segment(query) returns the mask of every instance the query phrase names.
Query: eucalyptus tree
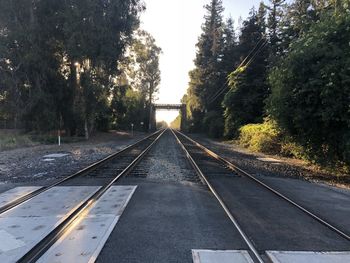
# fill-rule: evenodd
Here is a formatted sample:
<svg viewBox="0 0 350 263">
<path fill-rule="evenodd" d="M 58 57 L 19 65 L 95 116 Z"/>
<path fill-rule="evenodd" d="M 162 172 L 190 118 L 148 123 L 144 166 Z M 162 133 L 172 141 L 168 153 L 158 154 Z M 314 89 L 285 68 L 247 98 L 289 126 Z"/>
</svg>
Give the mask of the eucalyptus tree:
<svg viewBox="0 0 350 263">
<path fill-rule="evenodd" d="M 151 106 L 154 101 L 159 90 L 159 86 L 161 79 L 159 64 L 160 55 L 162 51 L 160 47 L 157 46 L 154 38 L 147 32 L 143 30 L 139 30 L 137 33 L 128 49 L 127 54 L 121 66 L 130 83 L 131 87 L 139 91 L 144 100 L 149 112 L 149 117 L 145 119 L 150 125 L 150 119 L 152 107 Z"/>
<path fill-rule="evenodd" d="M 89 0 L 85 1 L 77 0 L 52 1 L 0 0 L 0 64 L 1 84 L 0 97 L 1 111 L 7 111 L 9 115 L 24 120 L 28 129 L 43 130 L 50 130 L 58 126 L 59 121 L 62 117 L 64 127 L 73 134 L 83 130 L 85 125 L 85 134 L 95 126 L 95 121 L 104 113 L 99 110 L 107 108 L 109 87 L 113 84 L 113 76 L 118 74 L 117 63 L 121 58 L 132 38 L 132 32 L 139 26 L 139 13 L 145 8 L 140 0 L 117 0 L 107 1 Z"/>
<path fill-rule="evenodd" d="M 122 57 L 125 51 L 126 47 L 132 40 L 132 34 L 139 24 L 138 14 L 144 8 L 140 1 L 128 0 L 99 1 L 95 0 L 84 1 L 74 0 L 66 1 L 63 17 L 65 22 L 63 25 L 64 45 L 66 49 L 69 85 L 71 91 L 74 95 L 71 101 L 73 107 L 74 123 L 78 123 L 80 127 L 84 126 L 84 132 L 87 138 L 89 132 L 94 126 L 94 122 L 97 116 L 104 113 L 98 110 L 102 108 L 100 104 L 107 101 L 106 99 L 109 95 L 110 88 L 113 84 L 113 76 L 118 75 L 118 62 Z"/>
</svg>

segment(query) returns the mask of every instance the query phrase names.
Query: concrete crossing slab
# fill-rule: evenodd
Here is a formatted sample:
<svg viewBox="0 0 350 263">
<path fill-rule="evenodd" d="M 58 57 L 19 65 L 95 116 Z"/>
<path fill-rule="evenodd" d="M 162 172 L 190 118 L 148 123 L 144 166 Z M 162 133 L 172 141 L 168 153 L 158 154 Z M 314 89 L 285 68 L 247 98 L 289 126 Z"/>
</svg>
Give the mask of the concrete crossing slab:
<svg viewBox="0 0 350 263">
<path fill-rule="evenodd" d="M 22 197 L 35 191 L 41 188 L 42 187 L 36 186 L 26 186 L 24 187 L 16 187 L 0 194 L 0 208 L 12 202 L 17 200 Z"/>
<path fill-rule="evenodd" d="M 266 253 L 273 263 L 293 263 L 297 262 L 300 263 L 343 263 L 350 262 L 350 251 L 338 252 L 323 252 L 301 251 L 266 251 Z"/>
<path fill-rule="evenodd" d="M 19 259 L 68 216 L 70 215 L 75 208 L 87 199 L 101 187 L 95 186 L 69 187 L 54 187 L 43 193 L 0 215 L 0 262 L 15 262 Z"/>
<path fill-rule="evenodd" d="M 108 190 L 79 221 L 79 222 L 71 227 L 67 234 L 62 237 L 37 261 L 38 263 L 51 262 L 59 263 L 72 262 L 79 263 L 90 262 L 94 262 L 102 249 L 110 234 L 114 228 L 135 190 L 137 186 L 114 186 Z"/>
<path fill-rule="evenodd" d="M 49 154 L 42 157 L 44 158 L 60 158 L 64 157 L 68 155 L 67 153 L 52 153 L 54 154 Z"/>
<path fill-rule="evenodd" d="M 243 250 L 199 250 L 193 249 L 192 252 L 193 259 L 193 263 L 254 263 L 254 262 L 247 251 Z"/>
</svg>

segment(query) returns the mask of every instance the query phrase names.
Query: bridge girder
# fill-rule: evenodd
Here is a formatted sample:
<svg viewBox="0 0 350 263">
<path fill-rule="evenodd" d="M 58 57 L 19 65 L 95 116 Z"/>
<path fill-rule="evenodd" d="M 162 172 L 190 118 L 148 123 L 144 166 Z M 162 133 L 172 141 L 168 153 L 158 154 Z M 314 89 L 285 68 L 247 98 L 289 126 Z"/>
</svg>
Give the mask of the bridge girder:
<svg viewBox="0 0 350 263">
<path fill-rule="evenodd" d="M 180 129 L 183 130 L 184 130 L 184 125 L 185 121 L 187 118 L 186 108 L 186 104 L 152 104 L 151 117 L 150 115 L 151 126 L 151 130 L 155 130 L 156 126 L 156 111 L 159 110 L 180 110 L 181 112 L 181 120 Z"/>
</svg>

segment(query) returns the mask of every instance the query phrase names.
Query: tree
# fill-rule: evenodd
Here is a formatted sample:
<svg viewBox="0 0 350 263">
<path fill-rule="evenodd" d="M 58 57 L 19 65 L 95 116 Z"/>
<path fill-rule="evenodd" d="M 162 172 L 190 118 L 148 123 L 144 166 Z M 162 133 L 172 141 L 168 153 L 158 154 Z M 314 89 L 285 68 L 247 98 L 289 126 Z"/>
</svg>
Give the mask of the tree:
<svg viewBox="0 0 350 263">
<path fill-rule="evenodd" d="M 229 79 L 229 84 L 230 88 L 223 101 L 223 105 L 225 108 L 225 135 L 229 137 L 234 137 L 238 135 L 238 131 L 241 126 L 248 123 L 256 123 L 262 121 L 264 114 L 264 102 L 270 92 L 266 81 L 267 73 L 267 50 L 261 45 L 264 41 L 265 27 L 265 21 L 262 8 L 260 8 L 259 15 L 252 9 L 250 16 L 243 24 L 242 30 L 237 49 L 241 57 L 241 61 L 254 50 L 253 55 L 248 59 L 248 63 L 231 73 Z"/>
<path fill-rule="evenodd" d="M 327 164 L 350 164 L 350 135 L 349 131 L 350 123 L 349 107 L 350 89 L 350 59 L 346 54 L 350 54 L 349 40 L 350 36 L 350 19 L 349 12 L 344 10 L 342 14 L 331 11 L 323 14 L 319 22 L 312 25 L 309 31 L 305 32 L 299 39 L 293 41 L 287 54 L 272 71 L 269 77 L 272 89 L 272 93 L 269 99 L 269 112 L 277 121 L 287 134 L 303 146 L 310 159 Z"/>
<path fill-rule="evenodd" d="M 118 73 L 117 63 L 124 53 L 125 48 L 132 38 L 132 33 L 139 25 L 139 14 L 144 8 L 139 0 L 124 0 L 102 1 L 93 0 L 85 1 L 72 0 L 66 1 L 43 1 L 35 0 L 31 1 L 19 0 L 13 1 L 1 0 L 0 5 L 0 43 L 1 107 L 0 111 L 6 111 L 6 117 L 24 121 L 28 130 L 46 131 L 59 128 L 59 123 L 62 118 L 64 128 L 72 134 L 78 133 L 85 129 L 85 134 L 94 129 L 96 119 L 101 117 L 101 107 L 106 109 L 108 101 L 107 97 L 114 78 Z"/>
<path fill-rule="evenodd" d="M 212 0 L 211 3 L 205 6 L 207 12 L 204 18 L 204 22 L 202 26 L 202 33 L 198 40 L 197 47 L 196 57 L 194 61 L 195 65 L 195 69 L 190 72 L 190 81 L 188 91 L 188 105 L 191 130 L 200 130 L 203 125 L 202 121 L 206 113 L 210 111 L 217 111 L 220 115 L 222 112 L 220 101 L 217 100 L 212 102 L 210 100 L 215 94 L 224 84 L 226 80 L 226 75 L 223 69 L 223 61 L 225 40 L 224 37 L 224 26 L 222 14 L 224 10 L 221 0 Z M 228 32 L 232 28 L 226 28 L 226 33 L 231 34 L 234 32 Z M 212 124 L 206 123 L 204 127 Z M 232 34 L 228 37 L 234 37 Z"/>
<path fill-rule="evenodd" d="M 113 128 L 126 130 L 130 128 L 131 124 L 134 124 L 134 129 L 142 131 L 147 130 L 145 127 L 145 122 L 148 117 L 145 111 L 145 102 L 141 92 L 133 89 L 128 85 L 123 86 L 116 86 L 113 88 L 111 105 L 113 124 Z"/>
<path fill-rule="evenodd" d="M 270 43 L 269 47 L 270 49 L 270 60 L 272 64 L 278 56 L 281 52 L 280 44 L 281 42 L 281 29 L 280 25 L 282 20 L 283 14 L 283 9 L 285 0 L 270 0 L 270 5 L 265 7 L 267 8 L 269 12 L 268 19 L 268 25 L 267 23 Z"/>
<path fill-rule="evenodd" d="M 148 109 L 150 112 L 152 108 L 151 106 L 155 99 L 155 94 L 158 93 L 160 81 L 161 81 L 159 65 L 159 57 L 161 53 L 161 48 L 156 45 L 155 40 L 150 34 L 143 30 L 139 30 L 128 51 L 128 57 L 126 57 L 122 66 L 129 80 L 132 87 L 140 91 L 145 100 L 148 101 Z M 149 123 L 149 120 L 146 121 Z"/>
</svg>

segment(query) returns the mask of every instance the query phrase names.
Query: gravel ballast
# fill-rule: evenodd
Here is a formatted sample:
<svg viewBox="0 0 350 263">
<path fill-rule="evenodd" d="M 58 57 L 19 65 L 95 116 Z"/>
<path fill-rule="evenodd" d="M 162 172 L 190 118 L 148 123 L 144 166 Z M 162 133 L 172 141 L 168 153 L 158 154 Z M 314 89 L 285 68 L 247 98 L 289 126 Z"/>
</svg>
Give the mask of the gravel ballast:
<svg viewBox="0 0 350 263">
<path fill-rule="evenodd" d="M 234 164 L 248 172 L 254 175 L 262 177 L 268 176 L 269 177 L 275 177 L 292 178 L 328 184 L 334 186 L 338 186 L 340 191 L 343 189 L 350 189 L 350 176 L 337 177 L 336 175 L 317 170 L 313 165 L 310 165 L 303 161 L 295 159 L 280 157 L 282 156 L 273 156 L 260 153 L 254 153 L 237 145 L 225 142 L 221 142 L 207 138 L 206 136 L 198 134 L 188 134 L 195 140 L 226 158 Z"/>
<path fill-rule="evenodd" d="M 129 133 L 120 132 L 101 134 L 88 141 L 61 145 L 42 145 L 16 149 L 0 152 L 0 184 L 17 183 L 30 183 L 55 179 L 74 173 L 87 166 L 135 142 L 147 135 L 140 133 L 132 137 Z"/>
</svg>

